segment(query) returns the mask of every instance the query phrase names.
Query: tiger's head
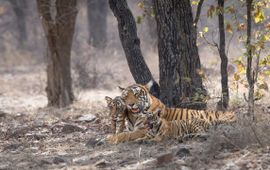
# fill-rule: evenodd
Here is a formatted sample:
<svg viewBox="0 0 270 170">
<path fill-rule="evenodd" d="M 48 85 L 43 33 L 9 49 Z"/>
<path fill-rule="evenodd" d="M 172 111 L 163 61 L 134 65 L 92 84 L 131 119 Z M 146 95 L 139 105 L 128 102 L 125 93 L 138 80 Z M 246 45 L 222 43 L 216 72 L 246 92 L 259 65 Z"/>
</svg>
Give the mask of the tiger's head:
<svg viewBox="0 0 270 170">
<path fill-rule="evenodd" d="M 110 116 L 112 117 L 112 121 L 114 121 L 116 125 L 116 127 L 112 127 L 116 129 L 116 134 L 119 131 L 120 127 L 119 127 L 121 123 L 118 123 L 124 120 L 124 115 L 125 117 L 127 107 L 126 106 L 124 102 L 120 96 L 116 96 L 113 100 L 111 97 L 106 96 L 105 99 L 107 102 L 107 107 L 109 108 L 110 112 Z"/>
<path fill-rule="evenodd" d="M 145 126 L 147 127 L 148 131 L 148 133 L 152 135 L 153 136 L 154 136 L 158 134 L 160 129 L 161 119 L 158 115 L 151 112 L 146 112 L 145 115 L 146 115 L 146 119 Z"/>
<path fill-rule="evenodd" d="M 151 99 L 150 95 L 149 90 L 146 86 L 138 84 L 134 84 L 134 85 L 129 86 L 126 88 L 122 88 L 118 87 L 122 90 L 122 94 L 121 96 L 125 103 L 127 107 L 127 109 L 134 113 L 142 113 L 148 109 L 150 107 L 151 103 Z"/>
<path fill-rule="evenodd" d="M 110 115 L 114 115 L 118 116 L 117 115 L 125 112 L 126 106 L 124 102 L 120 96 L 116 96 L 113 100 L 111 97 L 106 96 L 105 99 L 107 102 L 107 106 L 110 110 Z"/>
</svg>

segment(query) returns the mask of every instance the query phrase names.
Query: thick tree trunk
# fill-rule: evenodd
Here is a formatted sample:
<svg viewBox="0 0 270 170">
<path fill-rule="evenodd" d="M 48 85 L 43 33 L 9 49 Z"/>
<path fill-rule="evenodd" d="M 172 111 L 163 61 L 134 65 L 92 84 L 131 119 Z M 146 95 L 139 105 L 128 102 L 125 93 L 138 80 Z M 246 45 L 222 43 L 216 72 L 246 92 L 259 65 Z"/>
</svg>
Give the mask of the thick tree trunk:
<svg viewBox="0 0 270 170">
<path fill-rule="evenodd" d="M 106 29 L 107 31 L 107 19 L 108 5 L 108 1 L 106 0 L 87 0 L 88 23 L 89 37 L 89 44 L 93 46 L 94 47 L 101 49 L 105 47 L 106 46 L 107 38 Z"/>
<path fill-rule="evenodd" d="M 248 102 L 248 116 L 251 116 L 253 120 L 255 119 L 254 114 L 254 90 L 255 78 L 255 74 L 252 68 L 252 58 L 251 39 L 251 32 L 252 26 L 251 28 L 252 16 L 251 17 L 252 9 L 252 0 L 246 0 L 247 14 L 247 38 L 246 42 L 247 54 L 247 66 L 246 75 L 248 82 L 249 87 Z"/>
<path fill-rule="evenodd" d="M 152 85 L 150 92 L 157 97 L 159 97 L 159 89 L 158 85 L 154 80 L 150 71 L 145 62 L 144 58 L 143 58 L 140 46 L 140 40 L 137 35 L 137 29 L 135 20 L 127 4 L 126 0 L 109 0 L 110 7 L 118 21 L 118 26 L 119 34 L 124 51 L 128 62 L 129 67 L 133 77 L 134 77 L 136 83 L 140 84 L 144 84 L 151 83 Z"/>
<path fill-rule="evenodd" d="M 12 5 L 14 12 L 16 16 L 17 23 L 19 36 L 18 38 L 20 46 L 24 46 L 27 40 L 26 22 L 26 12 L 25 12 L 27 8 L 27 1 L 25 0 L 10 0 L 10 2 Z"/>
<path fill-rule="evenodd" d="M 219 29 L 219 36 L 220 40 L 219 45 L 219 53 L 221 60 L 221 77 L 222 93 L 222 97 L 220 101 L 218 102 L 217 107 L 219 110 L 223 110 L 227 109 L 229 101 L 229 97 L 228 78 L 228 74 L 227 70 L 228 60 L 227 56 L 225 52 L 225 45 L 226 43 L 225 38 L 224 19 L 224 0 L 218 0 L 218 5 L 221 11 L 220 12 L 218 15 Z"/>
<path fill-rule="evenodd" d="M 47 38 L 48 48 L 47 55 L 48 59 L 47 74 L 47 85 L 46 89 L 48 100 L 48 106 L 64 107 L 72 103 L 74 99 L 72 89 L 72 85 L 70 65 L 70 59 L 72 43 L 75 25 L 76 16 L 77 12 L 76 5 L 76 0 L 56 0 L 55 8 L 56 12 L 55 18 L 52 13 L 51 7 L 55 5 L 51 5 L 52 2 L 47 0 L 37 0 L 38 9 L 40 14 L 42 18 L 43 27 Z"/>
<path fill-rule="evenodd" d="M 190 0 L 154 0 L 154 6 L 156 10 L 156 15 L 158 38 L 159 64 L 160 72 L 160 82 L 161 100 L 169 106 L 175 106 L 193 108 L 201 109 L 206 107 L 206 103 L 199 99 L 207 94 L 202 84 L 202 79 L 198 73 L 200 69 L 200 60 L 196 43 L 196 31 L 193 25 L 193 20 Z"/>
</svg>

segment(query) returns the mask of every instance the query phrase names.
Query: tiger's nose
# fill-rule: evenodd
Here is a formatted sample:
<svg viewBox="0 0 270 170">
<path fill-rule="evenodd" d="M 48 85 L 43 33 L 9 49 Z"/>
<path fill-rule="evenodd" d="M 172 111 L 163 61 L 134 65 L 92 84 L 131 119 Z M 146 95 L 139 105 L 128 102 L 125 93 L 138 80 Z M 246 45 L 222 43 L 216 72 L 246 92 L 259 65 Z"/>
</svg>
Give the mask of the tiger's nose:
<svg viewBox="0 0 270 170">
<path fill-rule="evenodd" d="M 133 104 L 129 104 L 129 105 L 131 108 L 135 106 L 134 102 Z"/>
</svg>

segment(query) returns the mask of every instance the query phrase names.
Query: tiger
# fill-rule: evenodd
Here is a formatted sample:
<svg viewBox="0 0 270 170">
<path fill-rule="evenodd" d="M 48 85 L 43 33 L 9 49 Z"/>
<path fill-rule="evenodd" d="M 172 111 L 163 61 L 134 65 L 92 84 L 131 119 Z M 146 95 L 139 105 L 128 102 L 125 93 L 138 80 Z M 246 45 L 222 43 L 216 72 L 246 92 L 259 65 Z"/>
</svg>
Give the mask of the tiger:
<svg viewBox="0 0 270 170">
<path fill-rule="evenodd" d="M 105 96 L 105 100 L 107 101 L 107 106 L 109 109 L 110 110 L 111 122 L 113 133 L 117 133 L 115 134 L 122 133 L 125 129 L 125 120 L 127 120 L 127 127 L 128 131 L 135 131 L 139 129 L 143 129 L 144 127 L 145 118 L 139 116 L 128 110 L 124 102 L 120 96 L 116 96 L 113 100 L 111 97 Z"/>
<path fill-rule="evenodd" d="M 126 106 L 123 102 L 123 101 L 120 96 L 118 96 L 113 99 L 111 97 L 105 96 L 105 99 L 107 103 L 107 107 L 109 108 L 111 119 L 111 124 L 113 133 L 120 133 L 124 131 L 125 127 L 125 120 L 124 122 L 127 112 Z"/>
<path fill-rule="evenodd" d="M 121 96 L 124 101 L 126 105 L 127 109 L 136 114 L 141 113 L 145 114 L 149 112 L 155 113 L 159 113 L 159 116 L 167 121 L 180 120 L 188 120 L 196 118 L 204 120 L 208 122 L 215 122 L 215 124 L 222 123 L 231 123 L 236 121 L 236 116 L 234 112 L 227 111 L 227 112 L 220 111 L 200 110 L 191 109 L 183 108 L 169 108 L 162 102 L 157 98 L 150 94 L 147 85 L 134 84 L 122 90 Z"/>
<path fill-rule="evenodd" d="M 163 118 L 161 118 L 156 114 L 149 112 L 148 112 L 146 116 L 147 118 L 147 132 L 145 136 L 145 137 L 136 140 L 138 141 L 147 139 L 151 141 L 159 142 L 165 139 L 174 138 L 182 138 L 186 135 L 195 135 L 199 133 L 206 132 L 209 127 L 211 124 L 208 122 L 202 119 L 198 119 L 196 118 L 188 120 L 178 120 L 168 121 Z"/>
</svg>

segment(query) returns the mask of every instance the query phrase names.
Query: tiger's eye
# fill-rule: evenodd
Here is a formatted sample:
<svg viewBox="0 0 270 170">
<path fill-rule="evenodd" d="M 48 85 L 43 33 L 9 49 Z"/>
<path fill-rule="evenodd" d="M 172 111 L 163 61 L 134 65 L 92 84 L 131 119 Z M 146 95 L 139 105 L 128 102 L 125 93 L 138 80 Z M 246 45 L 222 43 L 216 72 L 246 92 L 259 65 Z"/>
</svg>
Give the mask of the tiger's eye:
<svg viewBox="0 0 270 170">
<path fill-rule="evenodd" d="M 116 103 L 116 104 L 118 107 L 122 105 L 121 104 L 118 100 Z"/>
</svg>

